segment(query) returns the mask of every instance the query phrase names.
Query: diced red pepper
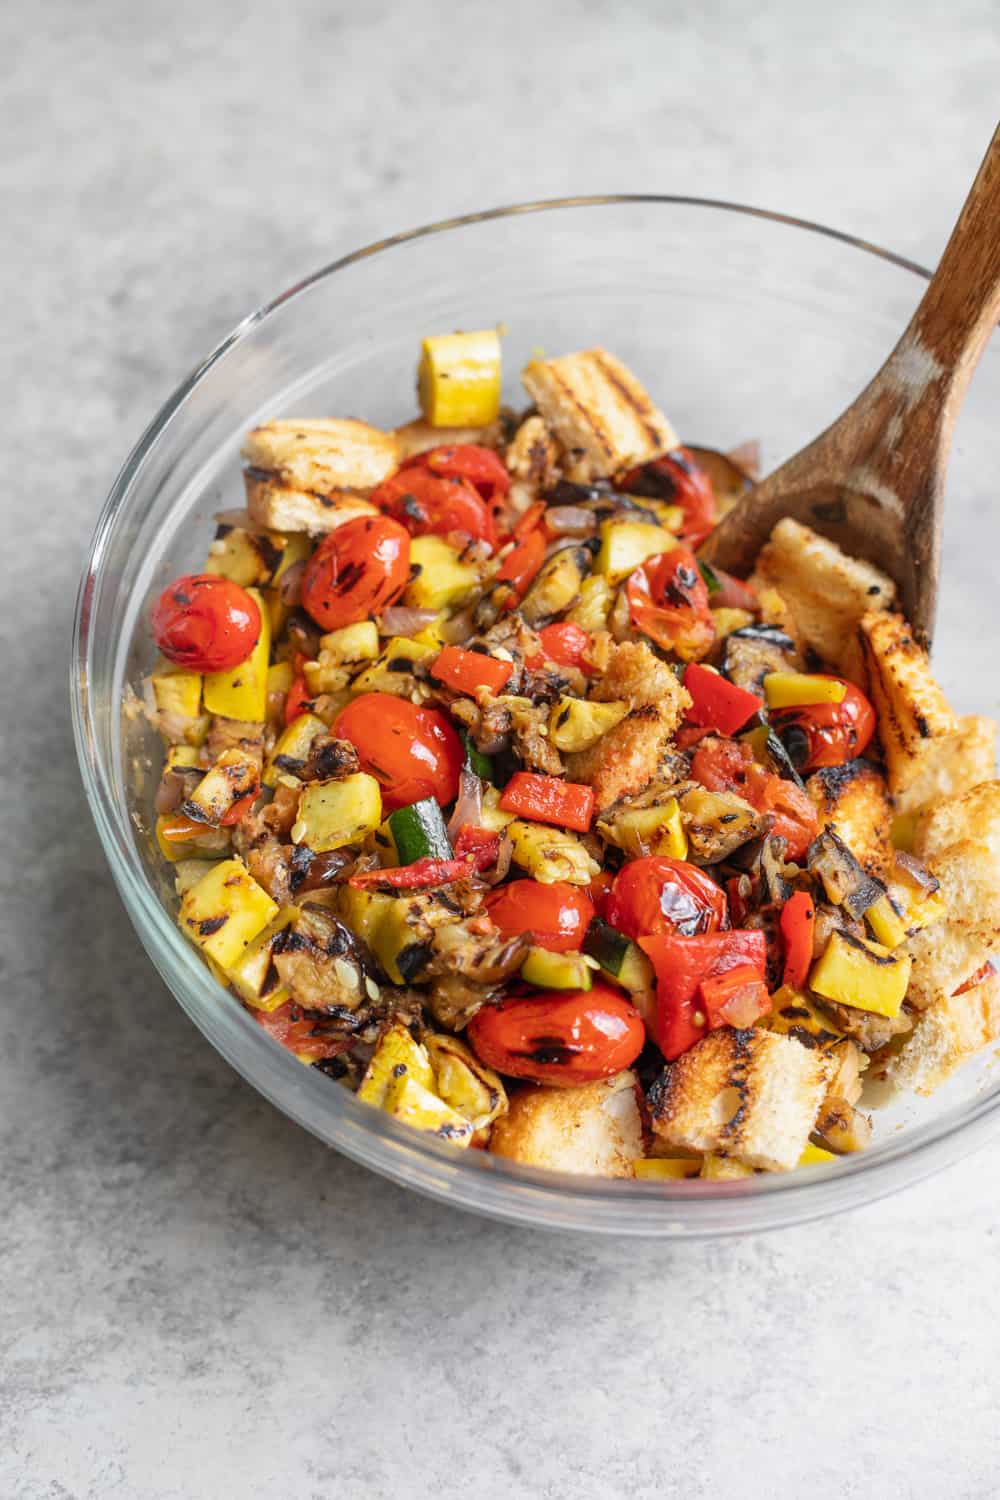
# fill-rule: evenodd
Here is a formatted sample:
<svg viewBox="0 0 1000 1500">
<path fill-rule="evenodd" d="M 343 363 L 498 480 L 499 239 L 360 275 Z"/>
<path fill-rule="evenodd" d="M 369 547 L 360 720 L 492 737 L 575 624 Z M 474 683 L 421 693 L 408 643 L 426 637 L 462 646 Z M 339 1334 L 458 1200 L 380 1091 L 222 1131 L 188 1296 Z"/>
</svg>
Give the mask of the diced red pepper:
<svg viewBox="0 0 1000 1500">
<path fill-rule="evenodd" d="M 657 977 L 656 1007 L 651 1029 L 654 1040 L 669 1061 L 678 1057 L 704 1036 L 708 1029 L 708 1017 L 700 1003 L 700 985 L 734 968 L 750 966 L 763 982 L 766 970 L 766 940 L 763 931 L 731 930 L 686 937 L 672 931 L 639 938 L 639 945 L 652 961 Z"/>
<path fill-rule="evenodd" d="M 287 693 L 284 708 L 284 721 L 286 726 L 290 725 L 297 717 L 311 710 L 311 697 L 304 677 L 300 675 L 295 677 L 292 684 Z"/>
<path fill-rule="evenodd" d="M 469 858 L 446 859 L 427 857 L 398 868 L 370 870 L 351 876 L 348 883 L 353 887 L 361 888 L 384 885 L 397 889 L 416 889 L 449 883 L 466 878 L 477 868 Z"/>
<path fill-rule="evenodd" d="M 699 999 L 710 1030 L 725 1025 L 746 1029 L 771 1010 L 771 999 L 766 985 L 754 965 L 740 964 L 725 972 L 703 979 L 698 988 Z"/>
<path fill-rule="evenodd" d="M 292 1000 L 272 1012 L 253 1009 L 249 1012 L 255 1021 L 275 1040 L 302 1059 L 311 1063 L 334 1057 L 353 1046 L 353 1039 L 338 1032 L 326 1029 L 342 1023 L 332 1022 L 322 1013 L 306 1011 Z"/>
<path fill-rule="evenodd" d="M 468 824 L 464 824 L 454 845 L 454 851 L 457 858 L 470 859 L 480 872 L 495 864 L 499 855 L 500 837 L 498 833 Z"/>
<path fill-rule="evenodd" d="M 431 666 L 431 675 L 455 691 L 474 697 L 480 688 L 486 688 L 493 694 L 499 694 L 510 678 L 513 669 L 512 664 L 477 651 L 466 650 L 456 646 L 445 646 Z"/>
<path fill-rule="evenodd" d="M 765 706 L 762 698 L 736 685 L 720 674 L 694 661 L 687 667 L 684 678 L 684 685 L 692 701 L 686 716 L 688 724 L 715 729 L 725 735 L 733 735 L 745 725 L 747 720 Z"/>
<path fill-rule="evenodd" d="M 966 993 L 977 985 L 987 980 L 996 972 L 991 961 L 987 961 L 953 992 L 956 997 Z"/>
<path fill-rule="evenodd" d="M 780 931 L 784 948 L 783 983 L 800 990 L 805 985 L 812 962 L 815 910 L 813 898 L 807 891 L 795 891 L 783 907 L 780 916 Z"/>
<path fill-rule="evenodd" d="M 232 826 L 239 822 L 251 809 L 260 791 L 259 787 L 255 790 L 246 794 L 235 802 L 232 806 L 220 819 L 220 826 Z"/>
<path fill-rule="evenodd" d="M 545 501 L 538 500 L 527 509 L 518 521 L 513 530 L 512 536 L 518 542 L 540 526 L 546 509 Z"/>
<path fill-rule="evenodd" d="M 504 560 L 496 576 L 498 582 L 509 582 L 519 598 L 523 598 L 544 560 L 546 545 L 544 534 L 540 529 L 535 529 L 518 541 Z"/>
<path fill-rule="evenodd" d="M 591 787 L 529 772 L 516 772 L 507 785 L 500 799 L 500 808 L 522 818 L 547 823 L 582 832 L 589 830 L 594 810 L 595 794 Z"/>
<path fill-rule="evenodd" d="M 588 659 L 592 644 L 591 636 L 586 630 L 572 622 L 564 621 L 545 626 L 538 632 L 543 650 L 525 661 L 526 666 L 533 671 L 539 670 L 547 660 L 566 666 L 577 668 L 589 676 L 595 672 Z"/>
</svg>

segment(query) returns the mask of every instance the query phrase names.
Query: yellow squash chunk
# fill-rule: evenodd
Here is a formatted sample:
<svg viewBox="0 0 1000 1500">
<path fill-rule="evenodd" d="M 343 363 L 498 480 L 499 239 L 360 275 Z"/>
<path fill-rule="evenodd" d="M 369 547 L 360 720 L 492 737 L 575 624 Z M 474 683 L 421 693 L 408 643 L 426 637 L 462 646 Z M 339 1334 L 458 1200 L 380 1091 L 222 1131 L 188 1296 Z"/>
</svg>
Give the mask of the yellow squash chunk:
<svg viewBox="0 0 1000 1500">
<path fill-rule="evenodd" d="M 810 988 L 820 995 L 836 1002 L 892 1018 L 897 1016 L 906 993 L 912 960 L 909 954 L 894 953 L 881 945 L 850 937 L 842 932 L 833 932 L 824 952 L 814 966 L 809 979 Z"/>
<path fill-rule="evenodd" d="M 155 826 L 155 838 L 161 854 L 168 862 L 176 864 L 184 860 L 199 859 L 204 860 L 217 858 L 228 851 L 231 843 L 229 830 L 201 824 L 198 831 L 194 831 L 191 821 L 181 814 L 158 815 Z"/>
<path fill-rule="evenodd" d="M 308 559 L 313 549 L 312 539 L 304 532 L 280 532 L 271 530 L 267 533 L 272 544 L 281 548 L 281 556 L 272 578 L 272 584 L 277 585 L 292 566 L 297 563 Z"/>
<path fill-rule="evenodd" d="M 200 753 L 196 747 L 188 745 L 175 745 L 170 747 L 167 753 L 165 764 L 165 770 L 193 769 L 200 765 Z"/>
<path fill-rule="evenodd" d="M 411 638 L 414 643 L 433 647 L 439 651 L 446 643 L 443 628 L 447 617 L 443 612 Z"/>
<path fill-rule="evenodd" d="M 227 978 L 242 1000 L 254 1008 L 268 1012 L 275 1010 L 290 999 L 290 993 L 280 980 L 273 962 L 274 939 L 289 926 L 299 915 L 297 907 L 282 907 L 274 919 L 253 940 L 243 954 L 229 970 Z"/>
<path fill-rule="evenodd" d="M 628 809 L 611 822 L 599 821 L 598 830 L 606 839 L 634 858 L 654 854 L 685 860 L 688 853 L 688 839 L 684 828 L 680 805 L 674 796 L 656 806 Z"/>
<path fill-rule="evenodd" d="M 291 662 L 284 661 L 272 664 L 268 669 L 267 680 L 267 688 L 268 694 L 287 694 L 295 679 L 295 672 Z"/>
<path fill-rule="evenodd" d="M 249 794 L 258 792 L 260 785 L 260 764 L 257 758 L 236 747 L 232 747 L 222 752 L 180 809 L 185 815 L 218 826 L 236 803 Z"/>
<path fill-rule="evenodd" d="M 415 608 L 441 610 L 465 602 L 480 583 L 480 571 L 473 563 L 463 561 L 460 553 L 439 536 L 429 535 L 413 538 L 410 550 L 410 563 L 413 574 L 404 595 L 405 604 Z"/>
<path fill-rule="evenodd" d="M 320 651 L 327 654 L 333 663 L 354 663 L 376 658 L 379 653 L 379 639 L 377 626 L 373 620 L 365 620 L 325 634 L 320 641 Z"/>
<path fill-rule="evenodd" d="M 482 800 L 482 811 L 479 821 L 479 827 L 491 832 L 501 832 L 509 826 L 514 820 L 514 816 L 500 807 L 501 792 L 498 788 L 491 786 L 484 786 Z"/>
<path fill-rule="evenodd" d="M 648 1180 L 680 1180 L 694 1177 L 699 1174 L 702 1164 L 700 1158 L 640 1158 L 633 1164 L 636 1178 Z"/>
<path fill-rule="evenodd" d="M 605 629 L 610 611 L 614 600 L 613 591 L 607 578 L 598 574 L 591 574 L 581 582 L 579 600 L 567 614 L 566 619 L 591 633 Z"/>
<path fill-rule="evenodd" d="M 843 682 L 817 675 L 785 672 L 773 672 L 765 675 L 763 682 L 767 705 L 771 709 L 817 704 L 837 704 L 843 702 L 847 689 Z"/>
<path fill-rule="evenodd" d="M 404 637 L 393 637 L 369 667 L 356 677 L 351 685 L 352 694 L 380 692 L 408 698 L 413 690 L 413 669 L 433 661 L 440 652 L 440 646 L 424 644 Z"/>
<path fill-rule="evenodd" d="M 790 986 L 783 986 L 772 995 L 772 1010 L 765 1023 L 770 1030 L 783 1034 L 816 1039 L 815 1043 L 825 1050 L 835 1045 L 842 1035 L 831 1018 L 825 1015 L 811 998 Z M 804 1045 L 813 1045 L 811 1041 Z"/>
<path fill-rule="evenodd" d="M 166 667 L 153 674 L 152 683 L 157 709 L 162 713 L 169 713 L 188 718 L 197 718 L 201 711 L 203 680 L 201 675 L 178 667 Z"/>
<path fill-rule="evenodd" d="M 564 881 L 571 884 L 588 885 L 600 872 L 600 867 L 577 837 L 564 830 L 515 819 L 507 826 L 507 832 L 512 841 L 514 862 L 541 883 L 550 884 Z"/>
<path fill-rule="evenodd" d="M 507 1110 L 508 1103 L 504 1086 L 498 1075 L 479 1060 L 465 1043 L 455 1036 L 441 1034 L 428 1037 L 426 1045 L 434 1071 L 436 1092 L 443 1101 L 465 1118 L 477 1131 L 485 1128 Z"/>
<path fill-rule="evenodd" d="M 340 780 L 311 783 L 306 786 L 300 799 L 298 819 L 291 831 L 293 843 L 306 845 L 316 853 L 328 852 L 359 841 L 378 828 L 382 820 L 381 793 L 378 781 L 367 773 L 359 772 Z"/>
<path fill-rule="evenodd" d="M 602 523 L 600 531 L 601 545 L 594 563 L 594 572 L 605 577 L 610 585 L 618 584 L 650 557 L 670 551 L 677 546 L 677 537 L 660 526 L 645 522 L 607 520 Z"/>
<path fill-rule="evenodd" d="M 280 550 L 270 540 L 267 533 L 252 533 L 239 526 L 224 527 L 224 535 L 217 537 L 210 545 L 204 572 L 226 578 L 245 588 L 269 583 L 280 559 Z"/>
<path fill-rule="evenodd" d="M 260 608 L 261 629 L 257 642 L 249 658 L 230 671 L 208 674 L 204 678 L 204 703 L 206 712 L 247 722 L 262 722 L 266 719 L 267 682 L 270 648 L 270 626 L 267 610 L 259 590 L 247 590 Z"/>
<path fill-rule="evenodd" d="M 499 335 L 494 328 L 482 331 L 433 336 L 424 339 L 418 373 L 419 399 L 424 418 L 435 427 L 480 427 L 495 421 L 499 413 L 501 386 L 501 352 Z"/>
<path fill-rule="evenodd" d="M 735 1159 L 711 1153 L 707 1153 L 702 1163 L 700 1173 L 701 1178 L 709 1180 L 733 1180 L 752 1177 L 755 1173 L 753 1168 Z"/>
<path fill-rule="evenodd" d="M 228 974 L 253 940 L 278 913 L 277 905 L 237 859 L 228 859 L 215 864 L 206 875 L 182 897 L 178 920 L 182 931 Z"/>
<path fill-rule="evenodd" d="M 387 894 L 343 884 L 339 888 L 337 911 L 341 918 L 373 953 L 376 949 L 379 932 L 383 925 L 389 918 L 394 906 L 394 898 Z M 389 975 L 396 982 L 403 982 L 397 972 Z"/>
<path fill-rule="evenodd" d="M 837 1160 L 836 1155 L 825 1149 L 809 1143 L 803 1151 L 798 1163 L 798 1167 L 803 1167 L 832 1162 Z"/>
<path fill-rule="evenodd" d="M 274 749 L 266 764 L 262 779 L 264 785 L 273 788 L 283 781 L 287 784 L 294 784 L 298 778 L 297 770 L 307 759 L 313 742 L 320 736 L 327 734 L 327 726 L 317 715 L 304 713 L 295 718 L 285 729 L 275 744 Z"/>
<path fill-rule="evenodd" d="M 552 708 L 549 724 L 549 740 L 559 751 L 572 752 L 589 749 L 599 741 L 605 733 L 627 716 L 630 707 L 624 702 L 594 702 L 563 695 Z"/>
<path fill-rule="evenodd" d="M 920 810 L 898 815 L 893 819 L 890 828 L 890 836 L 892 844 L 895 849 L 907 852 L 913 852 L 915 834 L 920 817 Z"/>
<path fill-rule="evenodd" d="M 391 1080 L 383 1107 L 393 1118 L 416 1129 L 436 1135 L 454 1145 L 468 1147 L 475 1129 L 468 1120 L 407 1073 Z"/>
<path fill-rule="evenodd" d="M 425 1088 L 434 1088 L 434 1073 L 427 1049 L 415 1040 L 406 1026 L 399 1022 L 395 1022 L 383 1029 L 356 1096 L 365 1102 L 381 1107 L 385 1102 L 387 1093 L 394 1076 L 403 1076 L 399 1069 Z"/>
<path fill-rule="evenodd" d="M 738 629 L 742 629 L 754 623 L 754 616 L 746 610 L 724 606 L 713 610 L 712 614 L 717 643 Z"/>
<path fill-rule="evenodd" d="M 888 895 L 883 895 L 866 910 L 865 915 L 876 941 L 890 950 L 897 948 L 906 939 L 909 929 L 905 920 L 896 910 Z"/>
</svg>

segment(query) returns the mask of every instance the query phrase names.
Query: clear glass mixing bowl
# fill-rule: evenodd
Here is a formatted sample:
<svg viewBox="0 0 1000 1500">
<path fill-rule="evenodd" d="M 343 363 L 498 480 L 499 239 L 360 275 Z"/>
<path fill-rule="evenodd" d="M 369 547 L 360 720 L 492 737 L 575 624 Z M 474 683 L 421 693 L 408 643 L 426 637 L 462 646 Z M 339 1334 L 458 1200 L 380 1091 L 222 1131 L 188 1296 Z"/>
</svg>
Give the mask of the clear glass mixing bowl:
<svg viewBox="0 0 1000 1500">
<path fill-rule="evenodd" d="M 170 398 L 129 456 L 100 517 L 80 591 L 73 648 L 72 689 L 78 752 L 90 806 L 126 908 L 153 962 L 187 1013 L 231 1064 L 282 1110 L 346 1155 L 420 1192 L 497 1217 L 552 1228 L 678 1237 L 757 1231 L 807 1219 L 873 1199 L 933 1171 L 984 1141 L 1000 1121 L 1000 1090 L 986 1061 L 969 1065 L 930 1101 L 899 1101 L 877 1114 L 873 1149 L 830 1166 L 730 1183 L 604 1181 L 526 1169 L 479 1151 L 460 1152 L 398 1125 L 275 1045 L 213 978 L 175 926 L 172 881 L 149 836 L 160 746 L 146 724 L 122 712 L 125 684 L 137 684 L 153 657 L 146 627 L 149 602 L 172 576 L 201 566 L 215 510 L 243 503 L 238 451 L 243 433 L 258 420 L 281 415 L 353 414 L 389 426 L 414 415 L 414 373 L 420 338 L 428 333 L 504 323 L 505 398 L 522 402 L 517 373 L 531 355 L 604 344 L 636 369 L 686 440 L 723 448 L 758 437 L 770 468 L 826 425 L 872 375 L 920 299 L 925 271 L 871 245 L 799 220 L 735 205 L 685 198 L 619 197 L 532 204 L 462 218 L 395 237 L 339 260 L 246 319 Z M 959 421 L 950 477 L 943 593 L 935 653 L 937 668 L 958 710 L 991 711 L 995 694 L 991 575 L 1000 529 L 992 494 L 1000 467 L 1000 349 L 988 350 Z"/>
</svg>

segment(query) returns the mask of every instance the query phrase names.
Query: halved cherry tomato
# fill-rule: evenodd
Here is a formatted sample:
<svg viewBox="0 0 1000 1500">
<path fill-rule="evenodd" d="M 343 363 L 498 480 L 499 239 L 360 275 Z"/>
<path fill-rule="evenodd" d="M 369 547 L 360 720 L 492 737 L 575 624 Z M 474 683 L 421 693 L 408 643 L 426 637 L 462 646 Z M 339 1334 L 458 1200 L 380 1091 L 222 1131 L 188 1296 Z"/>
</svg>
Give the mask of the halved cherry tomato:
<svg viewBox="0 0 1000 1500">
<path fill-rule="evenodd" d="M 502 498 L 510 488 L 511 477 L 497 453 L 486 447 L 474 444 L 442 445 L 414 456 L 404 462 L 402 469 L 423 465 L 433 473 L 445 478 L 459 478 L 472 484 L 488 505 Z"/>
<path fill-rule="evenodd" d="M 659 933 L 677 932 L 688 936 L 717 930 L 728 925 L 726 895 L 708 875 L 687 862 L 664 856 L 648 856 L 629 861 L 616 876 L 605 905 L 605 916 L 609 924 L 633 939 Z"/>
<path fill-rule="evenodd" d="M 200 673 L 230 671 L 248 658 L 256 645 L 261 629 L 260 612 L 254 599 L 238 584 L 218 574 L 184 575 L 173 581 L 160 595 L 151 613 L 152 634 L 158 649 L 172 663 Z"/>
<path fill-rule="evenodd" d="M 657 977 L 656 1007 L 651 1026 L 653 1038 L 667 1059 L 672 1061 L 701 1039 L 709 1028 L 709 1017 L 701 1002 L 702 984 L 739 967 L 750 966 L 762 982 L 766 966 L 766 937 L 762 930 L 738 930 L 685 936 L 673 930 L 639 938 L 639 945 L 652 961 Z"/>
<path fill-rule="evenodd" d="M 608 897 L 614 882 L 615 876 L 612 871 L 602 869 L 589 883 L 587 889 L 594 906 L 596 915 L 604 917 Z"/>
<path fill-rule="evenodd" d="M 486 898 L 486 907 L 492 921 L 504 936 L 515 936 L 531 932 L 533 945 L 558 952 L 580 950 L 588 926 L 595 914 L 593 904 L 587 892 L 579 887 L 561 882 L 546 885 L 531 879 L 519 879 L 494 889 Z"/>
<path fill-rule="evenodd" d="M 409 575 L 410 539 L 408 532 L 395 521 L 383 516 L 365 516 L 349 521 L 324 537 L 307 563 L 302 579 L 301 596 L 304 609 L 324 630 L 332 631 L 377 615 L 396 600 L 405 588 Z"/>
<path fill-rule="evenodd" d="M 294 1002 L 290 1001 L 272 1012 L 253 1009 L 251 1013 L 255 1021 L 275 1040 L 302 1059 L 311 1063 L 336 1056 L 350 1047 L 353 1042 L 342 1033 L 332 1034 L 326 1029 L 331 1023 L 322 1014 L 305 1011 Z"/>
<path fill-rule="evenodd" d="M 742 797 L 759 812 L 772 814 L 772 832 L 787 840 L 787 857 L 791 860 L 800 860 L 819 831 L 817 810 L 808 794 L 791 782 L 769 772 L 754 761 L 749 745 L 715 737 L 702 741 L 692 758 L 691 777 L 710 791 L 731 791 Z"/>
<path fill-rule="evenodd" d="M 519 598 L 523 598 L 544 560 L 546 545 L 543 532 L 539 529 L 529 533 L 515 544 L 512 550 L 504 560 L 496 576 L 498 582 L 508 581 Z"/>
<path fill-rule="evenodd" d="M 496 545 L 491 511 L 473 484 L 461 477 L 445 477 L 416 464 L 402 469 L 372 492 L 372 501 L 415 536 L 431 534 L 444 535 L 458 533 Z"/>
<path fill-rule="evenodd" d="M 840 765 L 862 754 L 876 731 L 876 714 L 868 698 L 852 683 L 834 678 L 845 685 L 845 697 L 839 704 L 818 704 L 794 706 L 772 713 L 772 726 L 783 742 L 793 764 L 798 770 L 807 772 Z"/>
<path fill-rule="evenodd" d="M 626 585 L 626 595 L 632 624 L 660 646 L 686 661 L 705 654 L 715 637 L 715 626 L 709 605 L 707 589 L 692 552 L 683 546 L 647 560 L 629 576 Z"/>
<path fill-rule="evenodd" d="M 357 750 L 361 767 L 381 783 L 384 811 L 389 812 L 431 796 L 443 805 L 453 800 L 457 794 L 464 753 L 460 739 L 448 719 L 435 709 L 418 707 L 406 699 L 383 693 L 368 693 L 357 697 L 340 712 L 332 726 L 333 735 L 350 741 Z"/>
<path fill-rule="evenodd" d="M 298 717 L 309 710 L 312 701 L 309 690 L 304 677 L 297 675 L 287 693 L 284 708 L 284 721 L 286 726 L 290 724 Z"/>
<path fill-rule="evenodd" d="M 529 997 L 508 999 L 499 1004 L 483 1006 L 472 1019 L 466 1035 L 481 1060 L 508 1076 L 530 1079 L 539 1083 L 570 1086 L 612 1076 L 632 1064 L 644 1045 L 645 1029 L 639 1013 L 620 992 L 600 981 L 589 992 L 539 992 Z"/>
<path fill-rule="evenodd" d="M 590 634 L 580 626 L 567 621 L 546 625 L 538 632 L 543 651 L 526 660 L 525 664 L 531 671 L 539 670 L 547 659 L 561 665 L 577 668 L 590 676 L 594 671 L 588 660 L 592 642 Z"/>
<path fill-rule="evenodd" d="M 617 485 L 618 489 L 632 494 L 659 499 L 680 507 L 684 514 L 683 526 L 679 535 L 690 547 L 697 548 L 714 526 L 717 518 L 717 503 L 710 478 L 686 448 L 679 447 L 666 455 L 630 471 Z"/>
</svg>

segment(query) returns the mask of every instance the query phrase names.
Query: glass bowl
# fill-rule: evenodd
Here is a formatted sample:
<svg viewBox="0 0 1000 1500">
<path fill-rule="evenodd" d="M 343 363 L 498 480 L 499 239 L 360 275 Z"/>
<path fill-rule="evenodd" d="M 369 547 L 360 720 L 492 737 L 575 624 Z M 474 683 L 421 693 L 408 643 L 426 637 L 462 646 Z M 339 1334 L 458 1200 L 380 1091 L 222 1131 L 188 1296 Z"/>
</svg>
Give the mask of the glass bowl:
<svg viewBox="0 0 1000 1500">
<path fill-rule="evenodd" d="M 422 335 L 503 323 L 506 401 L 521 403 L 518 373 L 530 356 L 604 344 L 635 369 L 686 440 L 723 449 L 756 437 L 770 469 L 826 425 L 873 374 L 913 311 L 927 273 L 905 260 L 837 232 L 780 215 L 708 200 L 641 196 L 526 204 L 437 224 L 372 245 L 329 266 L 246 319 L 173 394 L 128 457 L 100 517 L 78 599 L 72 669 L 75 734 L 87 796 L 124 904 L 150 957 L 188 1015 L 238 1071 L 285 1113 L 354 1160 L 425 1194 L 496 1217 L 556 1229 L 680 1238 L 763 1230 L 857 1205 L 912 1182 L 979 1145 L 997 1127 L 1000 1092 L 987 1061 L 970 1064 L 931 1100 L 898 1101 L 877 1114 L 873 1148 L 834 1165 L 728 1183 L 601 1180 L 543 1172 L 474 1151 L 464 1153 L 401 1126 L 274 1044 L 209 973 L 175 925 L 172 879 L 150 838 L 160 743 L 141 717 L 123 712 L 125 685 L 137 686 L 153 655 L 146 626 L 150 601 L 173 575 L 201 567 L 215 510 L 243 503 L 238 452 L 243 433 L 258 420 L 285 415 L 352 414 L 390 427 L 415 415 L 414 371 Z M 936 666 L 958 711 L 990 711 L 994 643 L 990 576 L 1000 525 L 991 497 L 1000 464 L 1000 350 L 988 351 L 959 420 L 953 457 Z"/>
</svg>

